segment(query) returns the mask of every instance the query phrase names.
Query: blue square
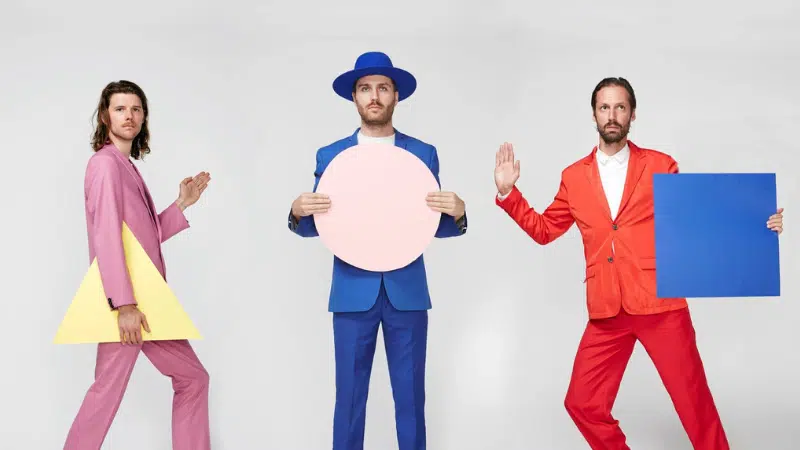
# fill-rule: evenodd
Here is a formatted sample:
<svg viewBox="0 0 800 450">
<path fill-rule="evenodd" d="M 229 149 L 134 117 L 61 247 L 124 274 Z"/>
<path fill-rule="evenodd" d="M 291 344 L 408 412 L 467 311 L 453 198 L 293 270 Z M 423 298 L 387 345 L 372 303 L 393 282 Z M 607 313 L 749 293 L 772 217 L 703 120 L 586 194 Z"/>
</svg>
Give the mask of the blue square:
<svg viewBox="0 0 800 450">
<path fill-rule="evenodd" d="M 684 297 L 763 297 L 780 295 L 779 241 L 777 233 L 767 228 L 766 221 L 777 211 L 776 174 L 655 174 L 653 178 L 657 298 Z"/>
</svg>

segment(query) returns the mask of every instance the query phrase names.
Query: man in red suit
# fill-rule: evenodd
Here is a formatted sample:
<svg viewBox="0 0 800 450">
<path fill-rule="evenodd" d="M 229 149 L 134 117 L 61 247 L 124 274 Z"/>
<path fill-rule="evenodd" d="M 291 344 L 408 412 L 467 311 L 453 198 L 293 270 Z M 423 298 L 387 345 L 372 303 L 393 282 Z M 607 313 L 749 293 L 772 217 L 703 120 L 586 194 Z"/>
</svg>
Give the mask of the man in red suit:
<svg viewBox="0 0 800 450">
<path fill-rule="evenodd" d="M 707 382 L 686 300 L 682 298 L 656 298 L 654 218 L 652 178 L 654 173 L 679 173 L 676 161 L 665 153 L 639 147 L 627 139 L 630 124 L 635 119 L 636 99 L 631 85 L 623 78 L 606 78 L 592 92 L 591 105 L 600 140 L 591 153 L 562 171 L 560 187 L 552 203 L 541 213 L 532 209 L 515 184 L 519 177 L 520 165 L 514 158 L 513 147 L 505 142 L 496 154 L 495 180 L 498 191 L 496 202 L 533 240 L 542 245 L 552 242 L 576 223 L 582 235 L 586 264 L 586 289 L 589 320 L 578 349 L 565 402 L 567 411 L 592 449 L 627 450 L 626 438 L 611 412 L 624 372 L 637 340 L 641 342 L 657 369 L 693 446 L 697 450 L 728 450 L 729 445 Z M 767 220 L 767 226 L 778 233 L 782 232 L 782 208 Z"/>
</svg>

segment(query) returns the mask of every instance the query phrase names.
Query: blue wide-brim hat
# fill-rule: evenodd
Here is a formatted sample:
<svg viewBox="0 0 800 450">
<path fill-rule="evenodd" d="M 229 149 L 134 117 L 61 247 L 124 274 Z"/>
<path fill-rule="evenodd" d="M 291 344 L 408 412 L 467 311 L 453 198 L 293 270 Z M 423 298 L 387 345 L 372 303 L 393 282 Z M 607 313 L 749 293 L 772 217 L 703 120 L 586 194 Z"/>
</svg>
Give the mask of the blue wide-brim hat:
<svg viewBox="0 0 800 450">
<path fill-rule="evenodd" d="M 352 101 L 353 89 L 357 80 L 365 76 L 374 75 L 383 75 L 392 79 L 398 92 L 398 100 L 401 101 L 411 96 L 416 89 L 417 82 L 414 76 L 410 73 L 402 69 L 394 67 L 391 60 L 386 54 L 379 52 L 367 52 L 358 57 L 355 64 L 354 69 L 340 75 L 333 81 L 333 89 L 340 96 L 348 100 Z"/>
</svg>

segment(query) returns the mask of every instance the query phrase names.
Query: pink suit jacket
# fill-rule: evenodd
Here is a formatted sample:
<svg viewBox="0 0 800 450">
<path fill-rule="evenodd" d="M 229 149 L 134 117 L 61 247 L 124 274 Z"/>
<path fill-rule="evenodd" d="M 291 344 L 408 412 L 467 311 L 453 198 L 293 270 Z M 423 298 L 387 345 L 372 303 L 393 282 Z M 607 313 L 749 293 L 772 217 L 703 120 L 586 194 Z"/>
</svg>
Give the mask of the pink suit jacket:
<svg viewBox="0 0 800 450">
<path fill-rule="evenodd" d="M 127 225 L 166 281 L 166 270 L 160 244 L 190 226 L 184 214 L 174 202 L 159 214 L 155 215 L 156 208 L 146 184 L 131 160 L 124 155 L 112 144 L 107 144 L 88 159 L 84 182 L 86 219 L 88 235 L 90 262 L 96 257 L 103 286 L 111 308 L 115 309 L 123 305 L 136 304 L 126 263 L 121 235 L 123 221 Z"/>
</svg>

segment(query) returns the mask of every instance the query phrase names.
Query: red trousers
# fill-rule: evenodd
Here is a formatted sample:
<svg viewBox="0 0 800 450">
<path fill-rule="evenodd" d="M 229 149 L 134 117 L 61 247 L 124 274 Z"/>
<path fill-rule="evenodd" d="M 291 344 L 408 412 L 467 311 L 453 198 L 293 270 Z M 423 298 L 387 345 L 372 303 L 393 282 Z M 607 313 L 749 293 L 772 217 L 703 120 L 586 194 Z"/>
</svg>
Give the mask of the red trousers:
<svg viewBox="0 0 800 450">
<path fill-rule="evenodd" d="M 593 450 L 629 450 L 625 436 L 611 413 L 625 369 L 638 338 L 652 360 L 672 401 L 681 422 L 695 450 L 729 450 L 729 445 L 707 382 L 702 362 L 696 345 L 695 334 L 688 308 L 650 315 L 630 315 L 623 310 L 613 318 L 589 321 L 579 346 L 565 403 L 567 411 Z"/>
</svg>

